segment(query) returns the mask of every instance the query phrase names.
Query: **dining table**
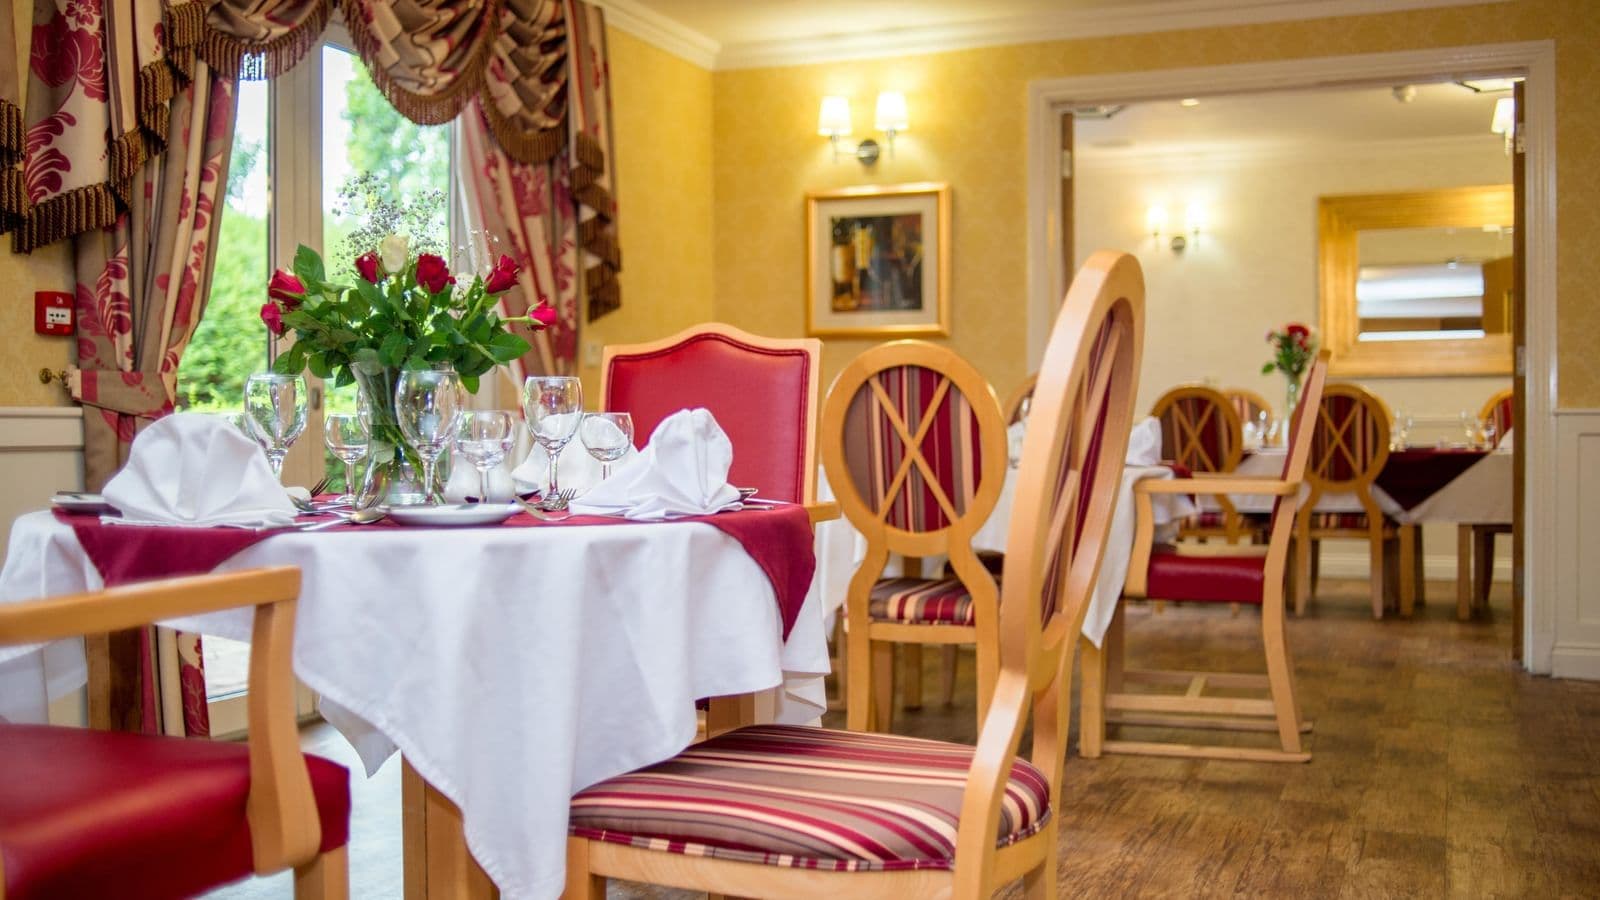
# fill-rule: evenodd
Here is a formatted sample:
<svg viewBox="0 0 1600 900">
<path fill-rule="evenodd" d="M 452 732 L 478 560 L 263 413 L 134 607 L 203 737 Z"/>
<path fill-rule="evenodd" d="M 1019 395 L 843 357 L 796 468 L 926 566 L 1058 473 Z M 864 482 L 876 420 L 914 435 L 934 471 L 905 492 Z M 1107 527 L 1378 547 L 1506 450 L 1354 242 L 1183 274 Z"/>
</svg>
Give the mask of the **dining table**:
<svg viewBox="0 0 1600 900">
<path fill-rule="evenodd" d="M 581 515 L 549 523 L 520 512 L 495 526 L 446 528 L 411 527 L 382 523 L 309 532 L 293 526 L 263 534 L 224 528 L 139 527 L 39 510 L 16 520 L 0 579 L 0 603 L 84 591 L 139 578 L 290 564 L 303 572 L 292 658 L 296 675 L 319 696 L 322 715 L 349 740 L 370 776 L 398 750 L 403 762 L 406 897 L 556 897 L 563 890 L 568 797 L 590 784 L 670 757 L 695 739 L 697 698 L 738 698 L 741 714 L 789 723 L 814 723 L 827 706 L 822 682 L 829 669 L 822 595 L 814 571 L 812 520 L 838 515 L 836 505 L 814 505 L 771 504 L 657 523 Z M 49 702 L 83 686 L 88 678 L 83 642 L 0 648 L 0 717 L 40 721 Z M 238 610 L 162 623 L 181 630 L 248 641 L 251 612 Z"/>
</svg>

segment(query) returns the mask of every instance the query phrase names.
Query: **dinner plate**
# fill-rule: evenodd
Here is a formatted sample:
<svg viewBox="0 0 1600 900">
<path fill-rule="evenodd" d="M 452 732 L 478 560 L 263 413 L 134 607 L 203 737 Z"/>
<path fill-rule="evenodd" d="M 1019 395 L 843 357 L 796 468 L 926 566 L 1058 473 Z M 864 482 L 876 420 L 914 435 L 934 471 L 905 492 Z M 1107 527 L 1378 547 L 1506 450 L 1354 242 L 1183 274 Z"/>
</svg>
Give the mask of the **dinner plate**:
<svg viewBox="0 0 1600 900">
<path fill-rule="evenodd" d="M 101 494 L 74 492 L 60 492 L 51 497 L 51 506 L 75 513 L 101 513 L 113 510 Z"/>
<path fill-rule="evenodd" d="M 483 504 L 448 504 L 435 506 L 421 505 L 389 506 L 388 517 L 403 525 L 434 526 L 463 526 L 497 524 L 507 519 L 517 512 L 517 507 L 512 504 L 487 503 Z"/>
</svg>

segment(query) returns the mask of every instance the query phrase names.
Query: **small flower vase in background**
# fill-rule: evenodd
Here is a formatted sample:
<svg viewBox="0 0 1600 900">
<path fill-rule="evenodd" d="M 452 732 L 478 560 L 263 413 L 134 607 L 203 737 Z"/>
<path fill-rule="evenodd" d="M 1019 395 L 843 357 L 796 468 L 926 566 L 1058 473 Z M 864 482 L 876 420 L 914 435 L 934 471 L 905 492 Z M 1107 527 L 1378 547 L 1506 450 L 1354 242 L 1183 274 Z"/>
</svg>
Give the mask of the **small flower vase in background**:
<svg viewBox="0 0 1600 900">
<path fill-rule="evenodd" d="M 1264 376 L 1276 371 L 1281 372 L 1287 380 L 1285 404 L 1276 437 L 1282 445 L 1287 446 L 1294 415 L 1299 402 L 1301 381 L 1315 354 L 1317 346 L 1316 338 L 1308 327 L 1299 323 L 1289 323 L 1280 330 L 1268 331 L 1266 341 L 1273 349 L 1273 358 L 1263 365 L 1261 371 Z"/>
</svg>

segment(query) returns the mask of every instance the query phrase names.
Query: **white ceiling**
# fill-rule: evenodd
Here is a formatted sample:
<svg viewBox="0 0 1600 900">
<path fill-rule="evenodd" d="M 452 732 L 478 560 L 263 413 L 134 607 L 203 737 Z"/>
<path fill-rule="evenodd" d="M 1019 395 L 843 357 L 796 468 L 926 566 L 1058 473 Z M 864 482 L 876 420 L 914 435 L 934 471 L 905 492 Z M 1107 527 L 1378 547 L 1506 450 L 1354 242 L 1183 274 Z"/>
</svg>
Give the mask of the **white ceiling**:
<svg viewBox="0 0 1600 900">
<path fill-rule="evenodd" d="M 1397 102 L 1390 87 L 1288 92 L 1201 98 L 1200 105 L 1185 109 L 1175 100 L 1132 105 L 1108 120 L 1081 120 L 1075 130 L 1078 154 L 1087 159 L 1111 159 L 1120 156 L 1282 150 L 1312 144 L 1322 146 L 1386 141 L 1481 140 L 1491 149 L 1502 139 L 1488 131 L 1496 98 L 1510 94 L 1478 94 L 1449 82 L 1415 85 L 1416 95 L 1410 103 Z"/>
</svg>

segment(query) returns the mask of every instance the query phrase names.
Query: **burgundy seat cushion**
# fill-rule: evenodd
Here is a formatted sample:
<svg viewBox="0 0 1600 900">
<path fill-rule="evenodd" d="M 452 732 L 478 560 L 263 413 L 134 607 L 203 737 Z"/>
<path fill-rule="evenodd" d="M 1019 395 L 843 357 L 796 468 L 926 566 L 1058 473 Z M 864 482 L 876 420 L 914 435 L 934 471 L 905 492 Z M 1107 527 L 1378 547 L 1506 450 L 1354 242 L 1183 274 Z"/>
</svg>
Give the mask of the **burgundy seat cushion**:
<svg viewBox="0 0 1600 900">
<path fill-rule="evenodd" d="M 246 744 L 179 739 L 58 727 L 0 723 L 0 848 L 7 899 L 101 897 L 137 900 L 187 896 L 253 874 L 253 857 L 245 810 L 249 784 L 248 750 Z M 310 755 L 306 756 L 322 825 L 322 851 L 346 844 L 350 805 L 348 771 L 338 764 Z"/>
<path fill-rule="evenodd" d="M 653 353 L 614 357 L 607 373 L 605 409 L 629 412 L 634 424 L 636 445 L 643 446 L 662 419 L 683 408 L 704 407 L 710 411 L 729 438 L 734 450 L 729 482 L 738 486 L 758 488 L 763 497 L 794 502 L 802 502 L 805 479 L 804 452 L 807 436 L 807 385 L 814 376 L 809 356 L 802 350 L 773 350 L 750 346 L 723 335 L 697 335 L 673 347 Z"/>
<path fill-rule="evenodd" d="M 914 624 L 949 624 L 972 626 L 975 620 L 971 596 L 960 580 L 953 577 L 938 580 L 898 577 L 881 579 L 875 584 L 869 596 L 869 615 L 873 620 Z"/>
<path fill-rule="evenodd" d="M 672 759 L 586 788 L 572 798 L 569 832 L 584 838 L 662 851 L 781 866 L 839 871 L 946 869 L 952 866 L 960 805 L 974 751 L 972 746 L 885 734 L 868 734 L 806 727 L 774 725 L 743 728 L 690 747 Z M 995 844 L 1002 848 L 1039 832 L 1049 820 L 1048 786 L 1044 774 L 1025 760 L 1016 759 L 1005 788 Z"/>
<path fill-rule="evenodd" d="M 1265 556 L 1258 555 L 1237 555 L 1183 554 L 1170 547 L 1159 547 L 1151 554 L 1146 595 L 1154 600 L 1232 602 L 1260 604 L 1263 598 Z"/>
</svg>

